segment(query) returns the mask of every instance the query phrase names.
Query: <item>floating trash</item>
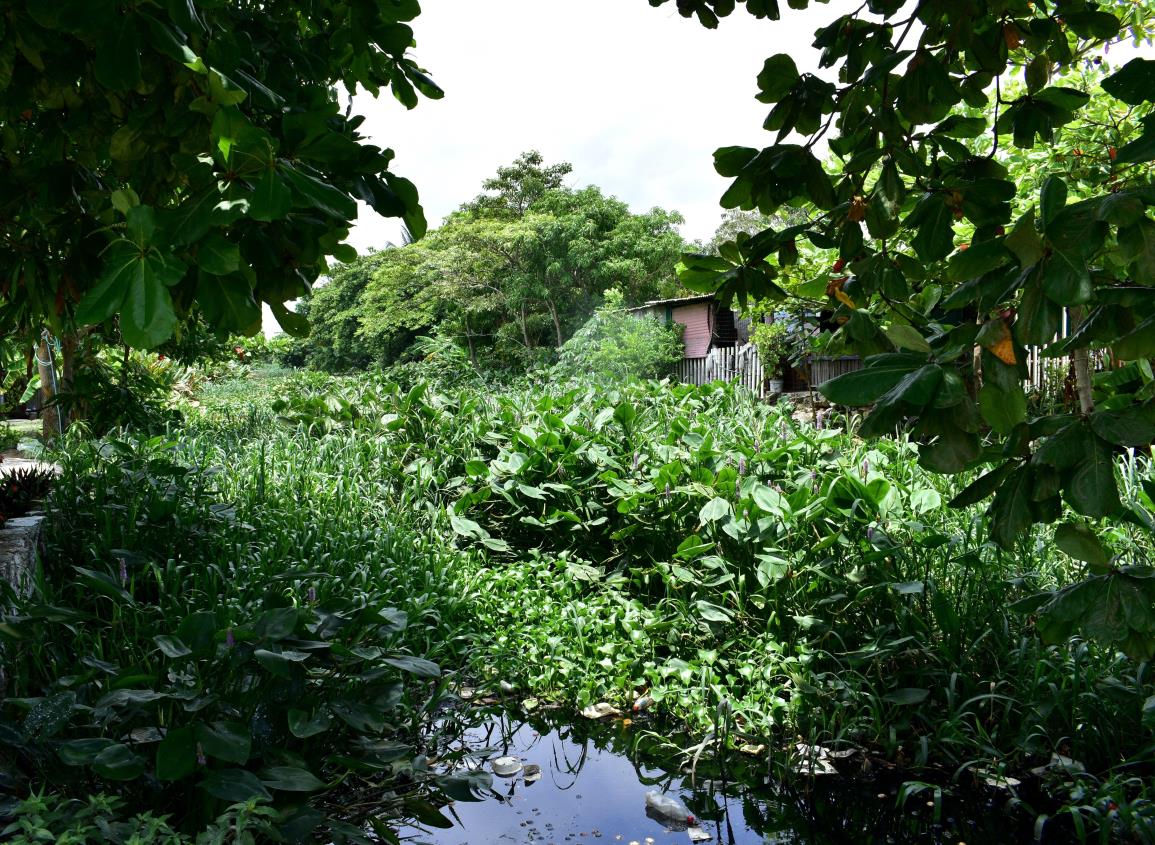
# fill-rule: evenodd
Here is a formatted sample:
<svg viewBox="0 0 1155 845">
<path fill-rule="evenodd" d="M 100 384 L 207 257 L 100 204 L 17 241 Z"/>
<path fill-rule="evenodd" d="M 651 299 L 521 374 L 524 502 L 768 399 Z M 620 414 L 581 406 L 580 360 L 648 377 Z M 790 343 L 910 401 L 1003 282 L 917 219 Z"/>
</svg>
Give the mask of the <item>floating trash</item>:
<svg viewBox="0 0 1155 845">
<path fill-rule="evenodd" d="M 750 756 L 759 756 L 766 752 L 767 746 L 763 744 L 744 744 L 739 747 L 739 752 Z"/>
<path fill-rule="evenodd" d="M 522 767 L 523 779 L 526 784 L 534 783 L 541 779 L 542 774 L 540 766 L 536 764 L 527 764 Z"/>
<path fill-rule="evenodd" d="M 980 779 L 989 786 L 999 789 L 1009 789 L 1013 787 L 1017 787 L 1021 785 L 1021 781 L 1013 777 L 1007 776 L 1002 773 L 992 769 L 981 768 L 975 767 L 972 771 L 976 777 Z"/>
<path fill-rule="evenodd" d="M 586 718 L 595 720 L 605 718 L 619 716 L 622 712 L 612 705 L 606 702 L 599 702 L 599 703 L 587 706 L 581 711 L 581 715 Z"/>
<path fill-rule="evenodd" d="M 1031 770 L 1032 774 L 1042 777 L 1048 774 L 1056 773 L 1077 774 L 1085 773 L 1086 770 L 1083 764 L 1071 758 L 1056 753 L 1052 753 L 1050 762 L 1043 766 L 1036 767 Z"/>
<path fill-rule="evenodd" d="M 515 689 L 514 685 L 508 681 L 502 680 L 499 684 L 499 688 L 502 694 L 508 695 L 513 693 Z"/>
<path fill-rule="evenodd" d="M 495 774 L 501 777 L 511 777 L 516 775 L 523 770 L 523 764 L 519 758 L 510 756 L 506 756 L 495 759 L 491 763 L 491 768 Z"/>
<path fill-rule="evenodd" d="M 631 709 L 636 713 L 644 712 L 650 709 L 654 704 L 654 700 L 650 695 L 646 694 L 641 696 L 636 699 Z"/>
<path fill-rule="evenodd" d="M 539 707 L 540 703 L 538 698 L 533 697 L 522 700 L 522 708 L 528 712 L 531 712 Z"/>
<path fill-rule="evenodd" d="M 834 775 L 839 773 L 831 762 L 828 750 L 821 746 L 799 743 L 794 747 L 799 758 L 792 768 L 795 773 L 807 776 Z"/>
<path fill-rule="evenodd" d="M 712 841 L 713 836 L 700 827 L 692 826 L 687 829 L 687 832 L 692 843 Z"/>
<path fill-rule="evenodd" d="M 653 790 L 646 792 L 645 799 L 646 815 L 669 827 L 676 829 L 684 829 L 695 823 L 695 818 L 680 800 L 670 795 Z"/>
</svg>

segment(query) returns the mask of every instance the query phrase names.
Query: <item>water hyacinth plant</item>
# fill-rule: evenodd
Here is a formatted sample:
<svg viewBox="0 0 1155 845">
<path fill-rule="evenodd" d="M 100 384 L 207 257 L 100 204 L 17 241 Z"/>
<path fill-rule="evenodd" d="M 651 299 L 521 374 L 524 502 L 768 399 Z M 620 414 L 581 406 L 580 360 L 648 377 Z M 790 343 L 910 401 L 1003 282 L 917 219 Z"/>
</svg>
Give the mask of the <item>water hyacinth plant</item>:
<svg viewBox="0 0 1155 845">
<path fill-rule="evenodd" d="M 1045 625 L 1036 596 L 1064 588 L 1085 565 L 1075 555 L 1055 554 L 1048 531 L 1029 536 L 1010 554 L 987 542 L 980 511 L 947 508 L 952 486 L 918 467 L 916 448 L 903 440 L 868 442 L 856 437 L 855 422 L 832 413 L 814 427 L 728 386 L 571 383 L 497 390 L 302 375 L 277 378 L 275 389 L 212 385 L 183 409 L 189 424 L 179 437 L 69 444 L 52 507 L 69 518 L 52 532 L 37 593 L 15 603 L 0 628 L 13 679 L 4 708 L 12 790 L 46 773 L 81 790 L 95 780 L 137 801 L 177 808 L 175 826 L 201 826 L 241 799 L 272 806 L 280 829 L 294 833 L 325 822 L 334 842 L 406 814 L 436 824 L 446 797 L 474 797 L 485 785 L 476 774 L 430 764 L 450 743 L 455 684 L 516 690 L 575 709 L 606 700 L 625 710 L 641 697 L 653 702 L 646 716 L 708 738 L 711 754 L 765 744 L 773 772 L 787 777 L 792 743 L 856 749 L 919 772 L 939 765 L 966 781 L 972 770 L 1024 771 L 1061 754 L 1100 776 L 1129 776 L 1150 766 L 1155 689 L 1144 664 L 1118 653 L 1109 630 L 1086 632 Z M 1150 534 L 1118 527 L 1102 533 L 1120 566 L 1150 555 Z M 1152 511 L 1150 456 L 1135 452 L 1125 470 L 1131 504 Z M 1142 789 L 1119 792 L 1143 818 Z M 723 700 L 726 731 L 716 729 Z"/>
</svg>

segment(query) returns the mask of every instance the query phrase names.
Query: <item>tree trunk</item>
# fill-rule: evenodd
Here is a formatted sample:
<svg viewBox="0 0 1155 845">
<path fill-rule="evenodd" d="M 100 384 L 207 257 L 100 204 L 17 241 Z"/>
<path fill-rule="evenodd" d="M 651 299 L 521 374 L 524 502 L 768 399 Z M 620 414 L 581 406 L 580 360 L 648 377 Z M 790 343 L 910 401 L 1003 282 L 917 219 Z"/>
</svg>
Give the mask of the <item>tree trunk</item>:
<svg viewBox="0 0 1155 845">
<path fill-rule="evenodd" d="M 1095 410 L 1092 391 L 1092 377 L 1090 360 L 1088 348 L 1084 346 L 1074 350 L 1072 354 L 1072 364 L 1075 372 L 1076 388 L 1081 414 L 1090 415 Z M 1075 306 L 1070 309 L 1070 335 L 1075 334 L 1082 323 L 1084 315 L 1082 306 Z"/>
<path fill-rule="evenodd" d="M 553 301 L 547 301 L 546 303 L 549 308 L 552 319 L 554 324 L 556 337 L 556 345 L 559 350 L 563 344 L 562 330 L 556 305 Z"/>
<path fill-rule="evenodd" d="M 40 394 L 41 400 L 42 435 L 45 443 L 50 442 L 60 435 L 62 428 L 58 407 L 53 403 L 56 396 L 56 370 L 51 346 L 46 339 L 42 337 L 37 352 L 37 361 L 41 383 Z"/>
<path fill-rule="evenodd" d="M 523 337 L 524 346 L 528 349 L 530 346 L 530 342 L 528 337 L 526 307 L 524 302 L 520 305 L 519 321 Z"/>
<path fill-rule="evenodd" d="M 969 394 L 971 399 L 977 402 L 978 398 L 978 393 L 982 385 L 982 347 L 975 345 L 972 351 L 972 378 L 969 384 Z M 982 322 L 981 314 L 975 321 L 981 326 Z"/>
<path fill-rule="evenodd" d="M 467 318 L 463 321 L 467 342 L 469 358 L 472 364 L 476 365 L 476 354 L 473 334 Z"/>
<path fill-rule="evenodd" d="M 57 387 L 59 391 L 67 393 L 72 391 L 75 380 L 77 360 L 79 349 L 80 335 L 75 332 L 68 332 L 61 337 L 62 351 L 62 359 Z M 71 409 L 63 422 L 66 429 L 77 417 L 75 411 Z"/>
</svg>

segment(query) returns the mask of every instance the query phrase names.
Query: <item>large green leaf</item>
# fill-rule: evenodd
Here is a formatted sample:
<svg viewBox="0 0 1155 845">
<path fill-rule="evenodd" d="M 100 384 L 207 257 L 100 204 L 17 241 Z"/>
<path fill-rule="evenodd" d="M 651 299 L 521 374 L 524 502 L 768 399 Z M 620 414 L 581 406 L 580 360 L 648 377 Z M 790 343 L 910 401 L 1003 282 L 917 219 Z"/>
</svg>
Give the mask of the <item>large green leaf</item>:
<svg viewBox="0 0 1155 845">
<path fill-rule="evenodd" d="M 246 278 L 240 274 L 220 276 L 203 272 L 199 275 L 197 290 L 203 313 L 211 326 L 236 334 L 249 335 L 259 330 L 261 323 L 261 309 L 254 296 L 251 286 Z"/>
<path fill-rule="evenodd" d="M 323 180 L 289 164 L 283 164 L 278 171 L 299 199 L 298 205 L 314 208 L 330 216 L 343 221 L 354 219 L 356 215 L 356 203 L 349 195 Z"/>
<path fill-rule="evenodd" d="M 210 770 L 201 781 L 201 787 L 212 796 L 231 803 L 247 801 L 253 797 L 271 801 L 272 796 L 258 778 L 253 773 L 243 769 Z"/>
<path fill-rule="evenodd" d="M 129 267 L 128 286 L 122 310 L 121 331 L 126 344 L 139 348 L 152 348 L 166 341 L 171 335 L 176 323 L 176 314 L 167 286 L 178 281 L 185 271 L 185 265 L 170 254 L 151 250 Z"/>
<path fill-rule="evenodd" d="M 891 367 L 876 367 L 866 368 L 841 375 L 827 381 L 819 386 L 819 391 L 830 401 L 836 404 L 851 406 L 860 406 L 872 403 L 888 392 L 917 368 L 917 366 L 900 365 Z"/>
<path fill-rule="evenodd" d="M 196 748 L 197 742 L 195 728 L 186 726 L 169 730 L 157 747 L 156 758 L 156 775 L 159 780 L 173 781 L 182 779 L 192 774 L 195 769 L 197 755 Z"/>
<path fill-rule="evenodd" d="M 988 382 L 980 390 L 978 400 L 980 411 L 985 421 L 999 434 L 1007 435 L 1019 424 L 1025 421 L 1027 410 L 1027 398 L 1021 388 L 1005 391 Z"/>
<path fill-rule="evenodd" d="M 135 14 L 121 14 L 110 22 L 111 37 L 98 42 L 95 66 L 96 79 L 103 85 L 115 91 L 128 91 L 137 87 L 141 80 L 141 46 Z"/>
<path fill-rule="evenodd" d="M 1155 404 L 1149 403 L 1142 405 L 1133 405 L 1117 411 L 1099 411 L 1091 415 L 1090 421 L 1092 429 L 1098 436 L 1109 443 L 1119 446 L 1139 448 L 1150 446 L 1155 440 Z"/>
<path fill-rule="evenodd" d="M 311 716 L 306 711 L 297 709 L 290 709 L 287 716 L 289 729 L 294 736 L 301 739 L 305 739 L 325 732 L 332 726 L 332 719 L 329 713 L 323 710 L 318 712 Z"/>
<path fill-rule="evenodd" d="M 1012 471 L 1001 484 L 990 509 L 992 521 L 992 536 L 1003 548 L 1013 548 L 1017 538 L 1027 530 L 1033 522 L 1031 506 L 1033 487 L 1032 482 L 1033 476 L 1029 467 L 1024 466 Z"/>
<path fill-rule="evenodd" d="M 307 770 L 291 766 L 273 766 L 260 771 L 260 780 L 268 788 L 281 791 L 298 792 L 312 792 L 321 790 L 325 788 L 325 783 Z"/>
<path fill-rule="evenodd" d="M 435 663 L 424 658 L 407 655 L 393 655 L 383 659 L 383 662 L 421 678 L 437 679 L 441 676 L 440 667 Z"/>
<path fill-rule="evenodd" d="M 1120 509 L 1113 453 L 1096 439 L 1089 444 L 1082 461 L 1075 466 L 1064 486 L 1064 498 L 1076 512 L 1089 517 L 1104 517 L 1116 512 Z"/>
<path fill-rule="evenodd" d="M 1123 361 L 1155 358 L 1155 315 L 1142 321 L 1130 332 L 1112 343 L 1111 347 L 1116 357 Z"/>
<path fill-rule="evenodd" d="M 947 266 L 947 280 L 955 282 L 977 277 L 1001 266 L 1011 260 L 1011 254 L 1001 240 L 990 240 L 982 243 L 974 244 L 952 256 Z"/>
<path fill-rule="evenodd" d="M 699 514 L 699 518 L 702 524 L 706 524 L 716 522 L 723 519 L 732 514 L 732 507 L 728 501 L 719 497 L 714 497 L 702 507 Z"/>
<path fill-rule="evenodd" d="M 281 219 L 287 215 L 292 205 L 292 192 L 274 169 L 269 169 L 255 184 L 253 193 L 249 200 L 248 217 L 260 221 L 269 221 Z"/>
<path fill-rule="evenodd" d="M 1080 630 L 1107 647 L 1120 649 L 1135 660 L 1149 660 L 1155 657 L 1155 580 L 1152 576 L 1113 573 L 1087 579 L 1059 590 L 1047 604 L 1038 611 L 1037 629 L 1044 641 L 1051 643 L 1065 642 L 1073 633 Z"/>
<path fill-rule="evenodd" d="M 77 307 L 75 318 L 78 324 L 85 325 L 101 323 L 120 311 L 123 306 L 129 287 L 128 278 L 139 257 L 139 251 L 128 241 L 118 241 L 112 245 L 105 257 L 105 269 L 96 285 L 88 291 Z"/>
<path fill-rule="evenodd" d="M 1108 566 L 1110 562 L 1110 555 L 1094 531 L 1084 525 L 1075 523 L 1065 523 L 1056 529 L 1054 537 L 1056 546 L 1066 554 L 1078 560 L 1083 561 L 1100 568 Z"/>
<path fill-rule="evenodd" d="M 219 234 L 214 232 L 202 240 L 197 245 L 196 262 L 199 268 L 207 273 L 222 276 L 234 273 L 240 269 L 241 259 L 239 247 Z"/>
<path fill-rule="evenodd" d="M 780 53 L 766 59 L 762 70 L 758 76 L 757 80 L 759 91 L 757 98 L 761 103 L 775 103 L 782 99 L 798 81 L 799 73 L 795 62 L 788 54 Z"/>
<path fill-rule="evenodd" d="M 1142 217 L 1130 225 L 1120 227 L 1118 235 L 1119 258 L 1131 265 L 1134 281 L 1140 284 L 1155 284 L 1155 221 L 1146 217 Z"/>
<path fill-rule="evenodd" d="M 196 738 L 206 755 L 225 762 L 240 764 L 246 764 L 250 756 L 252 737 L 248 727 L 238 722 L 218 721 L 206 724 L 196 725 Z"/>
<path fill-rule="evenodd" d="M 1140 58 L 1134 58 L 1113 74 L 1102 81 L 1101 85 L 1103 89 L 1116 98 L 1132 105 L 1155 99 L 1155 60 Z"/>
<path fill-rule="evenodd" d="M 1035 227 L 1035 210 L 1033 205 L 1017 222 L 1011 232 L 1005 239 L 1005 247 L 1013 253 L 1019 261 L 1021 268 L 1025 269 L 1037 263 L 1046 254 L 1042 239 Z"/>
<path fill-rule="evenodd" d="M 944 258 L 952 251 L 954 243 L 953 212 L 940 194 L 926 194 L 905 221 L 907 226 L 915 226 L 917 231 L 911 242 L 919 258 L 926 262 L 935 261 Z"/>
<path fill-rule="evenodd" d="M 118 743 L 107 747 L 98 753 L 92 763 L 93 770 L 101 776 L 110 780 L 121 781 L 133 780 L 142 775 L 146 767 L 145 760 L 126 745 Z"/>
</svg>

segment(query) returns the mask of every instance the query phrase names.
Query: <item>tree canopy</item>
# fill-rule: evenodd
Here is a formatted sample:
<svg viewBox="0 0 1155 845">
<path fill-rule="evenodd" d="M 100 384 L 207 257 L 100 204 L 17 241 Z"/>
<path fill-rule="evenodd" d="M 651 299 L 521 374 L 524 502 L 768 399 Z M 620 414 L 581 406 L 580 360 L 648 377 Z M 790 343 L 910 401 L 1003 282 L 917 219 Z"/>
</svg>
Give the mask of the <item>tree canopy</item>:
<svg viewBox="0 0 1155 845">
<path fill-rule="evenodd" d="M 417 336 L 436 331 L 459 342 L 473 358 L 500 367 L 522 368 L 551 357 L 595 311 L 607 290 L 617 288 L 631 305 L 676 290 L 675 266 L 685 245 L 676 228 L 681 215 L 658 208 L 639 214 L 595 187 L 569 188 L 562 183 L 573 167 L 567 163 L 549 165 L 533 150 L 484 183 L 485 192 L 460 207 L 422 241 L 375 253 L 334 274 L 331 281 L 319 287 L 308 307 L 316 335 L 308 342 L 310 363 L 323 369 L 340 370 L 363 366 L 367 360 L 386 365 L 401 356 Z"/>
<path fill-rule="evenodd" d="M 820 74 L 801 73 L 791 55 L 772 55 L 758 78 L 758 99 L 771 107 L 764 126 L 775 138 L 766 148 L 726 147 L 715 153 L 716 170 L 732 181 L 721 204 L 771 215 L 786 206 L 807 210 L 806 222 L 739 235 L 719 248 L 720 256 L 687 256 L 680 276 L 687 286 L 740 299 L 788 297 L 777 279 L 798 257 L 801 241 L 830 255 L 831 271 L 791 292 L 832 311 L 839 326 L 830 342 L 865 355 L 865 368 L 822 386 L 827 398 L 849 406 L 874 406 L 861 427 L 867 436 L 908 428 L 920 444 L 920 461 L 928 469 L 951 474 L 987 469 L 954 500 L 960 506 L 989 499 L 993 539 L 1011 549 L 1033 524 L 1062 522 L 1054 535 L 1061 550 L 1088 564 L 1091 578 L 1056 595 L 1042 595 L 1044 633 L 1057 638 L 1080 620 L 1102 639 L 1148 657 L 1155 646 L 1151 585 L 1098 536 L 1097 520 L 1109 517 L 1120 530 L 1154 530 L 1135 497 L 1155 498 L 1155 490 L 1121 489 L 1114 457 L 1130 448 L 1149 448 L 1155 435 L 1155 223 L 1151 162 L 1155 157 L 1155 61 L 1137 58 L 1110 67 L 1107 46 L 1126 39 L 1150 38 L 1155 10 L 1148 2 L 871 0 L 816 30 Z M 1076 402 L 1055 414 L 1033 410 L 1027 360 L 1031 353 L 1070 366 Z M 678 10 L 712 28 L 737 8 L 734 0 L 678 0 Z M 777 0 L 746 0 L 745 10 L 756 18 L 779 18 Z"/>
<path fill-rule="evenodd" d="M 121 4 L 106 0 L 60 0 L 50 3 L 0 0 L 0 281 L 4 295 L 0 323 L 9 328 L 49 323 L 56 331 L 118 319 L 123 339 L 134 346 L 155 347 L 170 337 L 179 317 L 196 308 L 219 330 L 250 333 L 260 328 L 261 302 L 268 302 L 286 330 L 302 331 L 302 321 L 282 305 L 305 294 L 327 267 L 327 256 L 349 261 L 356 253 L 343 242 L 361 199 L 382 215 L 401 217 L 417 237 L 426 229 L 415 186 L 388 170 L 394 153 L 365 142 L 359 130 L 363 119 L 340 105 L 339 90 L 390 91 L 407 108 L 443 92 L 406 54 L 415 42 L 409 22 L 419 14 L 418 0 L 271 0 L 262 3 L 185 1 Z"/>
</svg>

